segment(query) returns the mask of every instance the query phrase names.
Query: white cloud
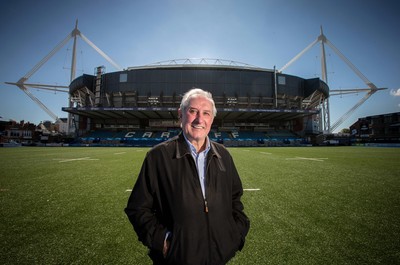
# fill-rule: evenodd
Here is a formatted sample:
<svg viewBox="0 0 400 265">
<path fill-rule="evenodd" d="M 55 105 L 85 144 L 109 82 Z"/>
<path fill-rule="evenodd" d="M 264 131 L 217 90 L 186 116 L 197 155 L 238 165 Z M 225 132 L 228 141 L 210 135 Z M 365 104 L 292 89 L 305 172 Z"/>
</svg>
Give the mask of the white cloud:
<svg viewBox="0 0 400 265">
<path fill-rule="evenodd" d="M 396 90 L 394 89 L 393 88 L 390 92 L 391 95 L 396 96 L 400 96 L 400 88 Z"/>
</svg>

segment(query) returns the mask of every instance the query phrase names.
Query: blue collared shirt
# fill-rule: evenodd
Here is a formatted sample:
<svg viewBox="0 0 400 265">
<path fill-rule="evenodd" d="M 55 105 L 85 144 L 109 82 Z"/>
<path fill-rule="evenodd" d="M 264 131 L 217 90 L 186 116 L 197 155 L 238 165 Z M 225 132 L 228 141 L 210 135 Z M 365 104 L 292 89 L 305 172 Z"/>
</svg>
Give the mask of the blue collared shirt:
<svg viewBox="0 0 400 265">
<path fill-rule="evenodd" d="M 192 156 L 196 164 L 197 169 L 200 183 L 203 196 L 205 199 L 205 181 L 206 161 L 207 155 L 211 147 L 208 137 L 206 139 L 206 148 L 203 152 L 197 153 L 196 149 L 188 140 L 184 134 L 183 134 L 188 145 L 191 151 Z"/>
</svg>

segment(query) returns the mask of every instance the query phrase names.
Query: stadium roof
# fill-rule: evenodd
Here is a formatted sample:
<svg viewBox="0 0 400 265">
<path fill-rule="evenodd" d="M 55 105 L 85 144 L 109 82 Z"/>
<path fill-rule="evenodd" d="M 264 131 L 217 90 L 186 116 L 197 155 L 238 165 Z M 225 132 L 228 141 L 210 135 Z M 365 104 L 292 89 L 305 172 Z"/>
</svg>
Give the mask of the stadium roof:
<svg viewBox="0 0 400 265">
<path fill-rule="evenodd" d="M 195 67 L 220 68 L 243 69 L 272 72 L 275 70 L 263 68 L 248 64 L 236 61 L 230 60 L 221 59 L 205 58 L 187 58 L 185 59 L 177 59 L 162 61 L 154 63 L 148 65 L 132 67 L 128 67 L 127 70 L 145 69 L 156 68 L 167 68 L 169 67 L 173 68 L 178 67 Z"/>
</svg>

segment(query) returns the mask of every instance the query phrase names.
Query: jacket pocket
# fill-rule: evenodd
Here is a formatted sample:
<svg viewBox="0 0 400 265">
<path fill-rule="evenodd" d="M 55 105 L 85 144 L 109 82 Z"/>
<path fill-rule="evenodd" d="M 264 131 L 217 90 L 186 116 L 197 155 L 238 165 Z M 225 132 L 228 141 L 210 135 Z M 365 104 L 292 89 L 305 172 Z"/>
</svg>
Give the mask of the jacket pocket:
<svg viewBox="0 0 400 265">
<path fill-rule="evenodd" d="M 191 229 L 187 227 L 183 228 L 176 224 L 175 224 L 173 229 L 170 247 L 167 254 L 165 259 L 167 264 L 207 264 L 206 260 L 208 259 L 208 241 L 204 238 L 207 234 L 205 228 L 198 229 Z"/>
<path fill-rule="evenodd" d="M 241 242 L 241 237 L 239 231 L 233 218 L 230 218 L 228 222 L 224 226 L 219 229 L 214 229 L 212 233 L 212 246 L 211 250 L 213 251 L 212 256 L 219 258 L 213 258 L 216 260 L 227 261 L 231 259 L 239 249 Z"/>
</svg>

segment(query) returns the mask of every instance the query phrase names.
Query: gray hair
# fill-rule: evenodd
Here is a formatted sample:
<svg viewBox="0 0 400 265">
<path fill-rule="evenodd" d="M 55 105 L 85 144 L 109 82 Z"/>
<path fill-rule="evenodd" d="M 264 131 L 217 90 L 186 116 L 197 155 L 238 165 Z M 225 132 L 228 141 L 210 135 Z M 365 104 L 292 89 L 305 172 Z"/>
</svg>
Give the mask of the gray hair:
<svg viewBox="0 0 400 265">
<path fill-rule="evenodd" d="M 194 98 L 199 97 L 203 97 L 210 101 L 210 102 L 212 105 L 213 116 L 215 117 L 217 113 L 217 110 L 215 106 L 215 103 L 210 92 L 203 90 L 199 88 L 192 88 L 192 89 L 185 93 L 183 96 L 180 106 L 181 111 L 186 111 L 189 105 L 191 99 Z"/>
</svg>

